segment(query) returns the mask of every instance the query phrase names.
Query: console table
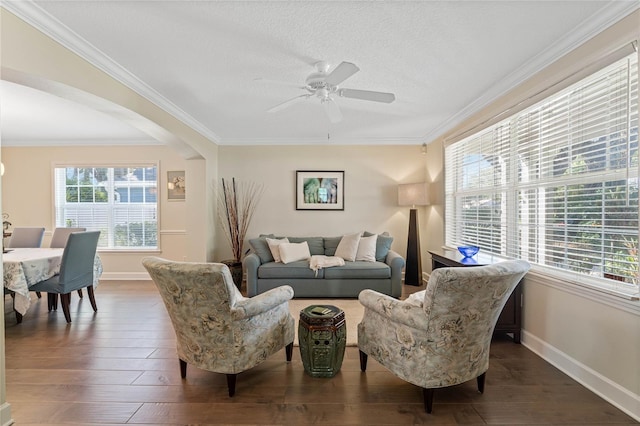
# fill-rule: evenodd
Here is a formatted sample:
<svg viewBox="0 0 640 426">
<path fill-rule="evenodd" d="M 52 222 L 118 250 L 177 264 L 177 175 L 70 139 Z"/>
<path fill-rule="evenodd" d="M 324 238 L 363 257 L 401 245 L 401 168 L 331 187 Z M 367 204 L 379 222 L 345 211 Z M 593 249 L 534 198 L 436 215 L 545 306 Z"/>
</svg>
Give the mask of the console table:
<svg viewBox="0 0 640 426">
<path fill-rule="evenodd" d="M 497 321 L 494 333 L 512 333 L 514 342 L 520 344 L 521 336 L 521 320 L 522 294 L 521 283 L 519 283 L 507 301 Z M 432 257 L 432 270 L 442 267 L 468 267 L 489 265 L 506 259 L 488 254 L 479 253 L 470 258 L 465 258 L 456 250 L 441 249 L 428 251 Z"/>
</svg>

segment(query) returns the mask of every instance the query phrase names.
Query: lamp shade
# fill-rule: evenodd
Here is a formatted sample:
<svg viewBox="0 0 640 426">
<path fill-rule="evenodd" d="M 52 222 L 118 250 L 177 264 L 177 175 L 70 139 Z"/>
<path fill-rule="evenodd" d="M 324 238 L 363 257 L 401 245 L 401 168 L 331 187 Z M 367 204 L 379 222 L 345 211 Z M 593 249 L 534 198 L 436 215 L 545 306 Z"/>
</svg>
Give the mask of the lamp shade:
<svg viewBox="0 0 640 426">
<path fill-rule="evenodd" d="M 398 187 L 398 204 L 401 206 L 406 206 L 429 205 L 430 203 L 428 187 L 428 183 L 415 183 L 411 184 L 400 184 Z"/>
</svg>

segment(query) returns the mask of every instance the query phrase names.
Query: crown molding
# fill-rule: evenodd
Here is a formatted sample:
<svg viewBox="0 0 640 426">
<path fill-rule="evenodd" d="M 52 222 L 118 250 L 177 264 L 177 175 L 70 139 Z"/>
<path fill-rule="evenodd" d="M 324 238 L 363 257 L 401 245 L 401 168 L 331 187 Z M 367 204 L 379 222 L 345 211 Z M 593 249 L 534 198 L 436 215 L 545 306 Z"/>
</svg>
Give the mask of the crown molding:
<svg viewBox="0 0 640 426">
<path fill-rule="evenodd" d="M 24 147 L 77 146 L 161 146 L 165 144 L 155 139 L 114 139 L 110 138 L 106 139 L 17 139 L 3 138 L 1 143 L 3 147 Z"/>
<path fill-rule="evenodd" d="M 273 146 L 280 145 L 284 146 L 307 145 L 320 145 L 327 146 L 336 145 L 367 145 L 371 146 L 384 145 L 393 145 L 397 146 L 404 145 L 421 145 L 425 141 L 420 137 L 369 138 L 345 138 L 338 136 L 329 135 L 329 138 L 325 137 L 297 138 L 227 138 L 220 146 Z"/>
<path fill-rule="evenodd" d="M 19 1 L 1 1 L 0 6 L 18 17 L 55 41 L 79 56 L 91 64 L 162 109 L 216 144 L 220 141 L 219 136 L 170 101 L 94 46 L 52 16 L 31 0 L 23 0 Z"/>
<path fill-rule="evenodd" d="M 520 85 L 530 78 L 592 38 L 622 19 L 640 8 L 640 2 L 634 1 L 619 1 L 611 0 L 596 13 L 587 19 L 565 38 L 559 40 L 544 51 L 532 58 L 512 73 L 507 76 L 466 107 L 443 122 L 424 136 L 424 141 L 430 143 L 484 108 L 504 94 Z"/>
</svg>

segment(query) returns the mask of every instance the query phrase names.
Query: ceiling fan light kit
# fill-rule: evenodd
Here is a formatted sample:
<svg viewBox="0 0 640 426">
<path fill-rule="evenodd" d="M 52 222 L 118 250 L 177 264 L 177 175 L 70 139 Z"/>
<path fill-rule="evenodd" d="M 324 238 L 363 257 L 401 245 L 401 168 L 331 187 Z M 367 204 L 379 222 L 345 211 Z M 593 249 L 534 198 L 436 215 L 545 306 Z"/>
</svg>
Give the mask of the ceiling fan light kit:
<svg viewBox="0 0 640 426">
<path fill-rule="evenodd" d="M 323 106 L 328 119 L 333 123 L 337 123 L 341 121 L 343 116 L 339 107 L 331 95 L 348 98 L 385 103 L 392 103 L 395 99 L 395 95 L 391 93 L 364 90 L 343 88 L 338 87 L 340 84 L 360 70 L 355 64 L 348 62 L 342 62 L 329 73 L 329 64 L 325 61 L 320 61 L 315 64 L 315 71 L 306 77 L 304 88 L 308 93 L 294 97 L 270 108 L 266 112 L 273 113 L 278 112 L 295 104 L 308 99 L 313 96 L 317 97 Z"/>
</svg>

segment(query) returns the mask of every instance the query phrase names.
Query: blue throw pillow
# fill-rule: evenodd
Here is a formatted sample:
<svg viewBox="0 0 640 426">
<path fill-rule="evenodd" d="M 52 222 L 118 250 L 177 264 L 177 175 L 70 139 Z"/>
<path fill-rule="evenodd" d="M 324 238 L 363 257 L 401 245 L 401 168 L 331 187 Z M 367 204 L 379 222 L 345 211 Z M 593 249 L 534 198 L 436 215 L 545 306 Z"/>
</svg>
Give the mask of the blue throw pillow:
<svg viewBox="0 0 640 426">
<path fill-rule="evenodd" d="M 381 262 L 385 262 L 387 254 L 390 251 L 393 240 L 393 238 L 386 232 L 378 235 L 376 242 L 376 261 Z M 364 237 L 375 235 L 374 233 L 366 232 L 366 230 L 363 234 Z"/>
<path fill-rule="evenodd" d="M 251 239 L 250 238 L 249 243 L 253 250 L 258 256 L 260 259 L 262 264 L 274 261 L 271 251 L 265 238 L 275 238 L 274 234 L 261 234 L 259 238 Z"/>
</svg>

